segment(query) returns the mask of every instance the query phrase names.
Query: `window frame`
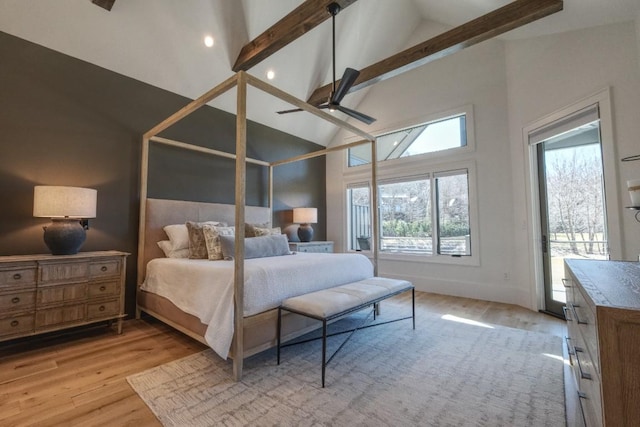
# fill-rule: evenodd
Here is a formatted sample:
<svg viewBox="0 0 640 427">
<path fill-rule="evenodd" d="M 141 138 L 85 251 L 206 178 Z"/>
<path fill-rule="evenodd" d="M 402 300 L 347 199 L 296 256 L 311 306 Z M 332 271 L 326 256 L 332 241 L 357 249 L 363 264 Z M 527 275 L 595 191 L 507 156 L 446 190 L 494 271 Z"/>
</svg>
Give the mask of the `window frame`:
<svg viewBox="0 0 640 427">
<path fill-rule="evenodd" d="M 475 151 L 473 108 L 470 104 L 463 107 L 432 115 L 427 118 L 410 120 L 400 125 L 394 125 L 371 134 L 375 136 L 400 130 L 465 114 L 466 116 L 467 145 L 441 151 L 383 161 L 377 163 L 377 182 L 378 186 L 386 182 L 397 182 L 418 177 L 428 177 L 435 185 L 435 178 L 440 174 L 454 171 L 467 170 L 468 181 L 469 219 L 471 246 L 471 255 L 443 255 L 437 253 L 437 249 L 431 255 L 421 254 L 391 253 L 378 250 L 378 256 L 380 260 L 476 266 L 480 266 L 479 239 L 479 231 L 476 163 L 472 156 Z M 348 167 L 349 154 L 347 149 L 343 159 L 343 194 L 346 200 L 348 189 L 357 186 L 361 187 L 368 186 L 370 193 L 372 184 L 369 164 Z M 349 211 L 345 205 L 343 226 L 344 246 L 348 252 L 356 252 L 349 247 L 350 236 Z M 372 258 L 373 251 L 357 251 Z M 356 138 L 348 138 L 344 142 L 356 142 Z M 371 245 L 379 245 L 379 242 L 371 241 Z M 381 229 L 377 236 L 381 239 Z M 436 195 L 431 194 L 433 201 Z M 432 193 L 436 190 L 433 186 Z"/>
<path fill-rule="evenodd" d="M 372 194 L 371 181 L 358 181 L 347 184 L 344 191 L 345 199 L 346 217 L 349 218 L 352 211 L 352 201 L 349 197 L 349 191 L 356 189 L 364 189 L 366 188 L 369 194 L 369 210 L 371 214 L 371 192 Z M 345 236 L 345 247 L 348 252 L 362 252 L 369 253 L 371 250 L 358 250 L 351 248 L 352 234 L 352 221 L 344 221 L 345 227 L 345 231 L 343 235 Z M 369 221 L 369 228 L 372 228 L 371 219 Z M 374 241 L 369 243 L 373 245 Z"/>
<path fill-rule="evenodd" d="M 373 131 L 371 134 L 376 137 L 417 127 L 425 124 L 438 122 L 463 115 L 465 115 L 466 141 L 466 145 L 423 154 L 386 160 L 378 162 L 378 169 L 384 166 L 391 167 L 395 164 L 403 164 L 411 160 L 419 162 L 427 161 L 429 163 L 441 161 L 445 161 L 453 156 L 460 156 L 475 152 L 475 130 L 473 106 L 469 104 L 460 107 L 427 116 L 420 118 L 415 118 Z M 344 175 L 354 174 L 362 170 L 369 170 L 370 163 L 354 166 L 349 166 L 349 156 L 350 150 L 344 150 L 343 171 Z M 361 139 L 356 136 L 347 138 L 344 140 L 346 144 L 356 142 Z"/>
</svg>

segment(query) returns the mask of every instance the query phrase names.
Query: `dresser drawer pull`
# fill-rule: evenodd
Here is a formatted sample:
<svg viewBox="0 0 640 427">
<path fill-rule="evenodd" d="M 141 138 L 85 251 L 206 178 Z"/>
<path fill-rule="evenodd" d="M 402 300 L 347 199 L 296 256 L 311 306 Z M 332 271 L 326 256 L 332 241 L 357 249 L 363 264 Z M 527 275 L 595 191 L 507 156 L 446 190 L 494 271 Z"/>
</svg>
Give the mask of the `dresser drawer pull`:
<svg viewBox="0 0 640 427">
<path fill-rule="evenodd" d="M 19 325 L 19 321 L 17 320 L 13 320 L 10 325 L 13 327 L 15 327 Z"/>
<path fill-rule="evenodd" d="M 563 278 L 562 279 L 561 278 L 562 282 L 562 283 L 565 288 L 568 288 L 573 287 L 568 283 L 571 283 L 571 281 L 567 279 Z"/>
<path fill-rule="evenodd" d="M 99 308 L 99 311 L 105 311 L 106 307 L 103 305 L 102 304 Z"/>
<path fill-rule="evenodd" d="M 105 266 L 102 266 L 100 270 L 103 272 L 105 272 L 109 269 Z"/>
<path fill-rule="evenodd" d="M 20 298 L 19 297 L 16 297 L 12 298 L 11 302 L 14 304 L 16 304 L 20 302 Z"/>
<path fill-rule="evenodd" d="M 562 308 L 565 318 L 565 319 L 567 322 L 571 322 L 574 320 L 568 315 L 569 311 L 567 307 L 568 306 L 563 306 Z"/>
<path fill-rule="evenodd" d="M 100 286 L 99 290 L 103 292 L 106 290 L 106 286 L 102 285 L 104 286 Z"/>
<path fill-rule="evenodd" d="M 572 348 L 570 343 L 571 339 L 570 337 L 565 337 L 565 340 L 568 354 L 571 356 L 575 355 L 575 353 L 570 349 Z"/>
<path fill-rule="evenodd" d="M 575 319 L 578 324 L 581 324 L 585 325 L 589 323 L 585 321 L 581 321 L 579 317 L 577 312 L 576 307 L 580 307 L 580 305 L 576 305 L 569 303 L 567 303 L 568 307 L 569 305 L 573 313 Z"/>
<path fill-rule="evenodd" d="M 13 279 L 16 280 L 20 280 L 22 277 L 23 276 L 19 273 L 17 273 L 13 275 Z"/>
<path fill-rule="evenodd" d="M 582 379 L 586 379 L 591 380 L 592 378 L 590 374 L 586 372 L 583 371 L 578 353 L 583 353 L 584 351 L 582 348 L 578 347 L 574 347 L 576 360 L 577 360 L 578 368 Z"/>
</svg>

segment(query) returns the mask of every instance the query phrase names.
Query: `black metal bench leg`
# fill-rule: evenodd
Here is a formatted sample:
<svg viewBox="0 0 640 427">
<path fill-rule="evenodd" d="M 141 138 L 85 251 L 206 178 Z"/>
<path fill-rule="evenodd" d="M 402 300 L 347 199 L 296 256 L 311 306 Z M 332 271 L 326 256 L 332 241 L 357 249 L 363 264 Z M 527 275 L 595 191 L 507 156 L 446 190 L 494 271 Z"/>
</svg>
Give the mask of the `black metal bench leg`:
<svg viewBox="0 0 640 427">
<path fill-rule="evenodd" d="M 326 352 L 327 330 L 327 321 L 323 319 L 323 332 L 322 353 L 322 388 L 326 387 L 325 386 L 325 382 L 326 360 Z"/>
<path fill-rule="evenodd" d="M 415 288 L 412 288 L 412 312 L 413 328 L 415 331 Z"/>
<path fill-rule="evenodd" d="M 280 363 L 280 359 L 281 339 L 281 319 L 282 311 L 280 307 L 278 309 L 277 330 L 277 365 L 281 364 Z"/>
</svg>

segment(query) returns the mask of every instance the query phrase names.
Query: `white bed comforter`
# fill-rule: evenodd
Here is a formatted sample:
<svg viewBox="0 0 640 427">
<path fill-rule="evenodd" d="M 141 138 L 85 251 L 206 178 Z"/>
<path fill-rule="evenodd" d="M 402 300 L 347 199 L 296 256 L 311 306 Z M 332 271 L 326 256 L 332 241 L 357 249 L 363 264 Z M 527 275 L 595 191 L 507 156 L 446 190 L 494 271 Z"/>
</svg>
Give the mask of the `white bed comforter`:
<svg viewBox="0 0 640 427">
<path fill-rule="evenodd" d="M 227 359 L 233 336 L 233 319 L 234 315 L 233 292 L 233 280 L 234 262 L 164 258 L 151 260 L 147 266 L 147 275 L 141 287 L 145 291 L 154 293 L 166 298 L 182 310 L 199 318 L 207 327 L 205 338 L 210 347 L 224 359 Z M 360 254 L 342 254 L 298 253 L 294 255 L 251 259 L 245 261 L 244 316 L 250 316 L 279 306 L 284 299 L 318 290 L 372 277 L 374 268 L 368 258 Z"/>
</svg>

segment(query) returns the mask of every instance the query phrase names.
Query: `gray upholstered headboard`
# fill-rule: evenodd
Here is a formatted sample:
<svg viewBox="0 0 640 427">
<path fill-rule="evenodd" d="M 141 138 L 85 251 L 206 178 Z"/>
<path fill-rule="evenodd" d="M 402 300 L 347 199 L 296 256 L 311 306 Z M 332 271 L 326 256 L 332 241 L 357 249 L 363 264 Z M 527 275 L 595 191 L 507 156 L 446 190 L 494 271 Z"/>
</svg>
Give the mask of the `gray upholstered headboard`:
<svg viewBox="0 0 640 427">
<path fill-rule="evenodd" d="M 165 256 L 157 245 L 157 241 L 166 240 L 167 236 L 163 229 L 164 226 L 172 224 L 182 224 L 188 221 L 203 221 L 212 220 L 226 222 L 232 226 L 235 222 L 235 206 L 226 204 L 154 199 L 148 198 L 146 204 L 145 227 L 143 253 L 138 255 L 142 258 L 142 271 L 138 272 L 140 284 L 144 276 L 147 263 L 152 259 Z M 245 206 L 245 223 L 272 223 L 271 209 L 263 207 Z"/>
</svg>

